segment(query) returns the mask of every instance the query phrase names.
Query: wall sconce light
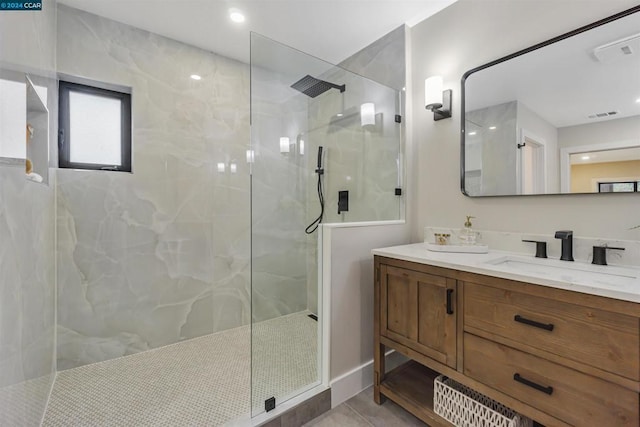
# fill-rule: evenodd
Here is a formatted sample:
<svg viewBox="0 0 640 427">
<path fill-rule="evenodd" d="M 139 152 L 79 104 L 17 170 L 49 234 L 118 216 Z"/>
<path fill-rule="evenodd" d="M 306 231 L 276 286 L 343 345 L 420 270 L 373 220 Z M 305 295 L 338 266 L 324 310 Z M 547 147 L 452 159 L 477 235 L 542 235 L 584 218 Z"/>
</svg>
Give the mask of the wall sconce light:
<svg viewBox="0 0 640 427">
<path fill-rule="evenodd" d="M 438 121 L 447 118 L 451 118 L 451 108 L 452 90 L 443 90 L 443 80 L 441 76 L 434 76 L 426 79 L 425 82 L 425 108 L 428 110 L 433 111 L 434 115 L 434 121 Z"/>
<path fill-rule="evenodd" d="M 217 169 L 219 173 L 224 173 L 226 168 L 226 167 L 225 163 L 221 162 L 222 163 L 217 163 Z"/>
<path fill-rule="evenodd" d="M 302 139 L 300 139 L 299 142 L 298 147 L 299 145 L 299 153 L 302 157 L 304 155 L 305 149 L 305 141 Z"/>
<path fill-rule="evenodd" d="M 280 137 L 280 152 L 284 154 L 285 153 L 289 153 L 290 151 L 290 141 L 288 137 Z"/>
<path fill-rule="evenodd" d="M 246 150 L 246 162 L 249 163 L 254 163 L 255 158 L 255 154 L 254 150 Z"/>
<path fill-rule="evenodd" d="M 363 127 L 369 125 L 375 125 L 375 103 L 365 103 L 360 106 L 361 126 Z"/>
<path fill-rule="evenodd" d="M 237 172 L 237 164 L 235 162 L 231 162 L 229 165 L 230 172 L 234 174 Z"/>
</svg>

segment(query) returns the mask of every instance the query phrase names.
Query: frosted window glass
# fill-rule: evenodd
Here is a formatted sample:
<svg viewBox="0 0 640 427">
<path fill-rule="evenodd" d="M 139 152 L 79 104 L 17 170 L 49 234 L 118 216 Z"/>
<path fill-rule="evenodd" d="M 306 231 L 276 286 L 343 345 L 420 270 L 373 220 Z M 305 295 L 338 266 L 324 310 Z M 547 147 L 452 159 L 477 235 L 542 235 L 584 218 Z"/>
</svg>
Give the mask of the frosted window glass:
<svg viewBox="0 0 640 427">
<path fill-rule="evenodd" d="M 115 165 L 121 166 L 121 100 L 75 92 L 69 92 L 70 162 L 81 163 Z"/>
</svg>

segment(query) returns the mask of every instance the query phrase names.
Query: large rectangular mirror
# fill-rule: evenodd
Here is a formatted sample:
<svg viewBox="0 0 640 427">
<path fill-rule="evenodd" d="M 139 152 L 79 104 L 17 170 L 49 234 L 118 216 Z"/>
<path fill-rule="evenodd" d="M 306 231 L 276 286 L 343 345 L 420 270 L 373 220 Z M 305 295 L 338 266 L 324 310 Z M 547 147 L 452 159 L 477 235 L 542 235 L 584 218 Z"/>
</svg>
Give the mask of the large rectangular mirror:
<svg viewBox="0 0 640 427">
<path fill-rule="evenodd" d="M 640 5 L 631 9 L 468 71 L 462 78 L 462 121 L 461 182 L 462 192 L 469 196 L 533 195 L 538 194 L 628 192 L 640 195 Z"/>
</svg>

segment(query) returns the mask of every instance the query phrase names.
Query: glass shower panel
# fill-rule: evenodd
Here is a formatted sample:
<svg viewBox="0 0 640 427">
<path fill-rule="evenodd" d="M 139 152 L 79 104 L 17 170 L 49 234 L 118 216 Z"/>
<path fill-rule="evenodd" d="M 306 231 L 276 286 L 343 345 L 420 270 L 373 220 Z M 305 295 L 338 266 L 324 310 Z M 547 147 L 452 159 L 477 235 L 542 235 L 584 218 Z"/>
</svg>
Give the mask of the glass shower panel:
<svg viewBox="0 0 640 427">
<path fill-rule="evenodd" d="M 252 416 L 257 415 L 321 383 L 323 318 L 319 272 L 318 238 L 322 227 L 316 227 L 322 214 L 321 224 L 401 219 L 402 198 L 396 194 L 401 185 L 401 125 L 398 121 L 400 95 L 397 91 L 256 34 L 251 34 L 251 144 L 247 152 L 247 162 L 251 163 L 252 243 Z"/>
</svg>

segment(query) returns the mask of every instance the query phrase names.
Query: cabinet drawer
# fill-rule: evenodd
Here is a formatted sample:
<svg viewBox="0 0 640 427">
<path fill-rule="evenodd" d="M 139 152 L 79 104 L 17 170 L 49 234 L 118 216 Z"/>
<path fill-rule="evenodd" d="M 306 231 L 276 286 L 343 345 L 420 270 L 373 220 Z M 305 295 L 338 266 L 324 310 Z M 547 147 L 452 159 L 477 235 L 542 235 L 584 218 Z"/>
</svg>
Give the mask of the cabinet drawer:
<svg viewBox="0 0 640 427">
<path fill-rule="evenodd" d="M 464 374 L 470 377 L 575 426 L 638 426 L 639 395 L 632 391 L 605 381 L 494 342 L 466 333 L 464 333 Z"/>
<path fill-rule="evenodd" d="M 464 303 L 464 326 L 466 331 L 471 327 L 488 332 L 579 362 L 634 380 L 640 380 L 639 365 L 640 354 L 639 322 L 638 318 L 608 311 L 571 304 L 550 299 L 473 283 L 465 282 Z"/>
</svg>

